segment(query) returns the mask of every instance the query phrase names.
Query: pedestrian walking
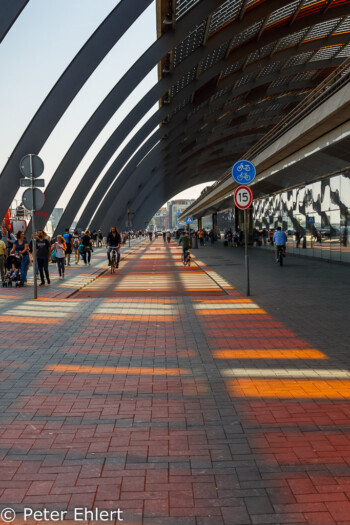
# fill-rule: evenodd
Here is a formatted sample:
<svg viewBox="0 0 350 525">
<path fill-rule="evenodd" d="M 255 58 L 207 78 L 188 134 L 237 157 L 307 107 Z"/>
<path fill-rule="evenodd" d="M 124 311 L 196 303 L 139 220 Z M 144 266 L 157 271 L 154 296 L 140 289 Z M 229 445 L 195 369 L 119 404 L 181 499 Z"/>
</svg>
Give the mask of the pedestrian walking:
<svg viewBox="0 0 350 525">
<path fill-rule="evenodd" d="M 50 284 L 49 269 L 48 265 L 49 263 L 49 259 L 51 255 L 51 247 L 50 243 L 46 237 L 46 233 L 41 229 L 38 234 L 38 238 L 36 240 L 37 259 L 37 263 L 40 275 L 41 281 L 40 286 L 45 286 L 45 276 L 46 278 L 47 284 Z"/>
<path fill-rule="evenodd" d="M 75 230 L 73 234 L 73 247 L 75 255 L 75 264 L 79 264 L 80 256 L 79 247 L 81 243 L 81 240 L 79 234 L 77 230 Z"/>
<path fill-rule="evenodd" d="M 23 231 L 17 232 L 17 239 L 14 243 L 12 248 L 11 253 L 17 253 L 21 258 L 21 284 L 23 285 L 27 283 L 27 277 L 28 269 L 30 261 L 29 250 L 29 244 L 25 236 Z"/>
<path fill-rule="evenodd" d="M 69 232 L 69 228 L 66 228 L 63 237 L 66 244 L 65 261 L 67 266 L 70 266 L 70 257 L 73 251 L 73 235 Z"/>
<path fill-rule="evenodd" d="M 58 235 L 57 237 L 57 241 L 54 243 L 52 247 L 55 251 L 55 257 L 59 274 L 59 279 L 64 279 L 65 273 L 65 254 L 67 247 L 64 237 L 62 235 Z"/>
<path fill-rule="evenodd" d="M 0 268 L 1 278 L 2 282 L 4 282 L 6 273 L 6 261 L 8 254 L 5 242 L 2 240 L 0 240 Z"/>
<path fill-rule="evenodd" d="M 103 243 L 103 234 L 101 230 L 98 230 L 98 247 L 102 247 Z"/>
<path fill-rule="evenodd" d="M 90 266 L 91 262 L 92 243 L 91 234 L 89 230 L 88 229 L 82 237 L 81 240 L 83 247 L 83 256 L 84 264 Z"/>
</svg>

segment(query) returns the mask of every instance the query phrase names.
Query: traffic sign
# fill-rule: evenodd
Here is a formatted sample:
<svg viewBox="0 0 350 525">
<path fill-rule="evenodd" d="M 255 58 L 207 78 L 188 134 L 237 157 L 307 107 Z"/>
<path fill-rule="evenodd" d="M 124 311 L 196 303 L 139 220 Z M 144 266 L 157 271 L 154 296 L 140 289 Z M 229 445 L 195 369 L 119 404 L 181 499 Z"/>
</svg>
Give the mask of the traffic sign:
<svg viewBox="0 0 350 525">
<path fill-rule="evenodd" d="M 250 184 L 254 179 L 256 175 L 256 170 L 254 164 L 247 160 L 242 159 L 236 162 L 233 166 L 231 172 L 233 179 L 239 184 Z"/>
<path fill-rule="evenodd" d="M 185 220 L 186 224 L 190 224 L 193 223 L 193 217 L 189 217 L 191 216 L 187 217 L 186 218 Z"/>
<path fill-rule="evenodd" d="M 22 179 L 21 177 L 20 182 L 20 187 L 31 187 L 32 185 L 32 180 L 27 178 Z M 40 187 L 44 187 L 45 185 L 45 180 L 43 179 L 35 179 L 33 182 L 33 187 L 39 188 Z"/>
<path fill-rule="evenodd" d="M 42 191 L 37 188 L 31 188 L 26 190 L 23 194 L 22 199 L 23 204 L 26 209 L 31 211 L 32 210 L 36 211 L 40 210 L 43 206 L 45 202 L 45 197 Z"/>
<path fill-rule="evenodd" d="M 306 219 L 306 223 L 309 224 L 315 224 L 315 217 L 307 216 Z"/>
<path fill-rule="evenodd" d="M 40 177 L 44 170 L 44 164 L 41 158 L 34 154 L 28 154 L 21 159 L 19 167 L 21 172 L 24 177 L 31 178 L 31 177 L 36 178 Z"/>
<path fill-rule="evenodd" d="M 234 200 L 235 204 L 239 209 L 244 210 L 248 209 L 251 205 L 253 200 L 253 193 L 251 189 L 247 186 L 242 185 L 235 190 L 234 196 Z"/>
</svg>

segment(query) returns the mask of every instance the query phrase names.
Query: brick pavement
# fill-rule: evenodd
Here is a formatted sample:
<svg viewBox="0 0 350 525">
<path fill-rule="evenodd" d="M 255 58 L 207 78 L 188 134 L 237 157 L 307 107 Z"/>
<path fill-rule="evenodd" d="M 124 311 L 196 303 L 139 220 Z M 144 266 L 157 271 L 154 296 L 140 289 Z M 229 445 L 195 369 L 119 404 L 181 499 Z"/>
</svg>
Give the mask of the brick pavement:
<svg viewBox="0 0 350 525">
<path fill-rule="evenodd" d="M 350 374 L 322 349 L 314 346 L 270 315 L 263 306 L 241 295 L 224 273 L 203 264 L 184 268 L 181 263 L 181 251 L 172 242 L 169 247 L 159 240 L 139 247 L 125 259 L 116 275 L 104 274 L 70 298 L 41 302 L 17 301 L 21 317 L 26 317 L 23 305 L 30 311 L 31 323 L 19 323 L 11 311 L 2 310 L 1 374 L 0 505 L 13 507 L 19 513 L 15 523 L 21 523 L 24 506 L 68 512 L 64 517 L 71 521 L 73 508 L 86 506 L 90 509 L 122 509 L 125 524 L 172 525 L 212 525 L 298 523 L 322 524 L 350 523 L 349 416 Z"/>
</svg>

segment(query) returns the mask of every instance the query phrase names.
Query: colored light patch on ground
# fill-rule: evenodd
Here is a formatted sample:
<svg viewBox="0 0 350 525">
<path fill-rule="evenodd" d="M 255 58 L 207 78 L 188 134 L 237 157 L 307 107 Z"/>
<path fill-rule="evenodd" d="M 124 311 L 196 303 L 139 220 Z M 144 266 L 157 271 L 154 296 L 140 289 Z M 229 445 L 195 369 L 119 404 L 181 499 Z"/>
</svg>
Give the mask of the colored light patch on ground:
<svg viewBox="0 0 350 525">
<path fill-rule="evenodd" d="M 64 365 L 47 365 L 43 370 L 49 371 L 63 373 L 89 374 L 112 375 L 124 375 L 168 376 L 188 375 L 189 371 L 185 369 L 173 368 L 158 368 L 144 367 L 140 368 L 134 367 L 100 367 L 86 366 Z"/>
<path fill-rule="evenodd" d="M 277 349 L 265 350 L 252 350 L 249 349 L 245 350 L 218 350 L 213 352 L 213 357 L 216 359 L 328 359 L 328 356 L 327 356 L 318 350 L 312 350 L 308 349 L 302 350 L 301 349 L 295 350 L 281 350 Z"/>
<path fill-rule="evenodd" d="M 144 315 L 129 313 L 131 314 L 94 314 L 90 316 L 91 319 L 100 320 L 110 320 L 114 321 L 119 320 L 126 320 L 144 322 L 151 322 L 149 321 L 158 322 L 172 322 L 176 320 L 172 314 L 172 316 L 164 315 L 156 315 L 142 314 Z"/>
<path fill-rule="evenodd" d="M 223 315 L 233 315 L 242 314 L 246 315 L 253 314 L 266 314 L 266 311 L 262 309 L 258 308 L 250 308 L 252 309 L 244 308 L 230 308 L 225 309 L 214 309 L 200 310 L 196 313 L 203 316 L 210 315 L 214 316 Z"/>
<path fill-rule="evenodd" d="M 290 399 L 350 399 L 350 380 L 333 380 L 327 379 L 323 380 L 291 379 L 260 379 L 238 378 L 237 379 L 227 380 L 226 385 L 229 393 L 232 397 L 251 398 L 267 398 Z"/>
<path fill-rule="evenodd" d="M 8 323 L 31 324 L 58 324 L 62 322 L 60 319 L 51 318 L 45 317 L 24 317 L 5 315 L 1 315 L 0 318 L 0 323 Z"/>
</svg>

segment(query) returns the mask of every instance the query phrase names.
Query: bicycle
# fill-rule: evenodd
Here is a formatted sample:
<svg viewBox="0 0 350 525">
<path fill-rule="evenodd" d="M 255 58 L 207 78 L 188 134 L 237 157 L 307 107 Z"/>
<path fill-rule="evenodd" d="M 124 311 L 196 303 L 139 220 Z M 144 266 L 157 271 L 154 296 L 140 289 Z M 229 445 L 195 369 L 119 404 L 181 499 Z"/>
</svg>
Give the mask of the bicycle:
<svg viewBox="0 0 350 525">
<path fill-rule="evenodd" d="M 115 271 L 117 267 L 117 257 L 116 250 L 114 249 L 112 249 L 111 254 L 111 273 L 113 274 Z"/>
<path fill-rule="evenodd" d="M 191 266 L 191 254 L 189 250 L 188 249 L 185 253 L 185 257 L 184 264 L 186 266 Z"/>
<path fill-rule="evenodd" d="M 283 259 L 285 255 L 284 252 L 284 246 L 282 245 L 278 245 L 277 248 L 277 258 L 276 262 L 277 262 L 281 265 L 279 266 L 283 266 Z"/>
</svg>

